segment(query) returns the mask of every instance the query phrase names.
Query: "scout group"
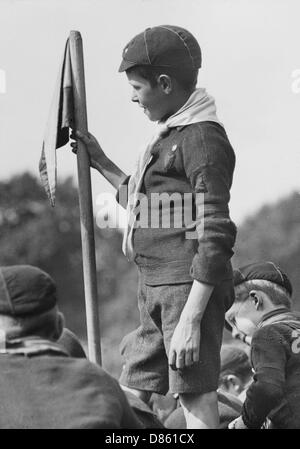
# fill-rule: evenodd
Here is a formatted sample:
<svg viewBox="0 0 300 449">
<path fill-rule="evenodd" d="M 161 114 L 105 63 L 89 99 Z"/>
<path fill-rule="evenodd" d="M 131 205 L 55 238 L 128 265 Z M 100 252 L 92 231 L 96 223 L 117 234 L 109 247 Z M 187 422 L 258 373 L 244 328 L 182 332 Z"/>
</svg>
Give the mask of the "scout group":
<svg viewBox="0 0 300 449">
<path fill-rule="evenodd" d="M 229 208 L 230 192 L 235 164 L 235 155 L 223 125 L 218 119 L 214 98 L 203 88 L 196 87 L 198 72 L 203 63 L 199 44 L 190 32 L 178 26 L 163 25 L 149 28 L 134 37 L 125 47 L 119 71 L 125 73 L 132 92 L 131 98 L 150 120 L 156 122 L 157 131 L 140 156 L 134 172 L 129 176 L 110 160 L 93 135 L 75 130 L 71 134 L 73 151 L 77 152 L 78 140 L 84 143 L 90 158 L 90 164 L 116 188 L 118 203 L 127 210 L 128 224 L 124 233 L 123 250 L 128 259 L 136 264 L 139 276 L 137 297 L 141 323 L 137 329 L 124 337 L 120 346 L 124 366 L 118 381 L 100 367 L 88 361 L 79 339 L 68 328 L 68 319 L 59 310 L 55 282 L 48 274 L 36 267 L 25 265 L 0 267 L 0 428 L 14 428 L 189 429 L 300 429 L 300 315 L 292 310 L 292 285 L 286 273 L 272 261 L 248 261 L 247 265 L 233 269 L 231 264 L 237 228 L 230 218 Z M 153 194 L 175 194 L 181 198 L 188 193 L 192 196 L 193 221 L 179 227 L 174 225 L 178 212 L 185 214 L 185 202 L 174 201 L 168 209 L 171 224 L 167 227 L 161 225 L 165 212 L 163 204 L 153 210 Z M 157 215 L 159 226 L 138 225 Z M 232 338 L 224 344 L 224 327 L 230 329 Z M 139 208 L 140 198 L 144 200 L 144 208 Z"/>
</svg>

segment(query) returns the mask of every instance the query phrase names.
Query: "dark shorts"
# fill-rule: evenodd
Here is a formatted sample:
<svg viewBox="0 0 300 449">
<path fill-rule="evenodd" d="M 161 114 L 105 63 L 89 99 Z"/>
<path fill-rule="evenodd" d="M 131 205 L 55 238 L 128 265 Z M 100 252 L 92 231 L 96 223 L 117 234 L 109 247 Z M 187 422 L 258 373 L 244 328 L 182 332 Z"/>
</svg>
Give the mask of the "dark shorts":
<svg viewBox="0 0 300 449">
<path fill-rule="evenodd" d="M 169 391 L 173 393 L 195 393 L 202 394 L 217 390 L 220 367 L 220 354 L 224 325 L 224 315 L 233 302 L 234 297 L 232 281 L 228 280 L 215 287 L 202 319 L 201 324 L 200 362 L 179 371 L 171 369 L 168 364 L 168 356 L 171 339 L 190 291 L 192 283 L 152 286 L 144 284 L 143 275 L 139 277 L 138 302 L 141 324 L 136 330 L 125 336 L 121 344 L 121 354 L 126 359 L 120 379 L 121 384 L 132 388 L 165 394 Z"/>
</svg>

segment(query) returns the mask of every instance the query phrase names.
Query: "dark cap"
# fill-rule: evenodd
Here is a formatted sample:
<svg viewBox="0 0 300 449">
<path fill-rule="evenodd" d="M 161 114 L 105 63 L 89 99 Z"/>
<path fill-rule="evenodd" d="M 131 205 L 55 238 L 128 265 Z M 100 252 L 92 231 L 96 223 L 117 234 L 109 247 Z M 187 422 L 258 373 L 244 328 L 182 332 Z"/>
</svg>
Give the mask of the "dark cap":
<svg viewBox="0 0 300 449">
<path fill-rule="evenodd" d="M 22 316 L 39 314 L 47 311 L 53 308 L 57 304 L 56 288 L 55 284 L 51 277 L 46 273 L 38 268 L 28 265 L 17 265 L 13 266 L 0 267 L 0 314 L 12 316 Z"/>
<path fill-rule="evenodd" d="M 166 25 L 156 26 L 157 27 L 148 28 L 143 32 L 137 35 L 128 43 L 123 51 L 122 62 L 119 68 L 119 72 L 125 71 L 132 67 L 139 65 L 158 67 L 168 67 L 172 68 L 185 66 L 193 69 L 197 69 L 201 67 L 201 49 L 196 39 L 190 32 L 183 28 L 176 26 Z"/>
<path fill-rule="evenodd" d="M 252 280 L 264 280 L 272 282 L 280 286 L 285 288 L 290 295 L 292 295 L 292 286 L 286 274 L 277 266 L 272 262 L 257 262 L 245 266 L 238 269 L 234 271 L 234 285 L 236 286 L 244 282 Z"/>
</svg>

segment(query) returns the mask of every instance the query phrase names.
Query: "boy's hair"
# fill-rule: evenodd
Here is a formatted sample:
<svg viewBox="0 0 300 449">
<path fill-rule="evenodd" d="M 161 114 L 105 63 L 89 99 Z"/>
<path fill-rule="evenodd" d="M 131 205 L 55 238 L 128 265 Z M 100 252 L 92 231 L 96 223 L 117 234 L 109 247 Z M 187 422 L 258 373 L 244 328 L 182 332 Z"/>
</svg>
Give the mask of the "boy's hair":
<svg viewBox="0 0 300 449">
<path fill-rule="evenodd" d="M 242 382 L 246 382 L 252 375 L 252 369 L 248 354 L 244 348 L 234 342 L 235 343 L 231 343 L 223 344 L 221 350 L 221 361 L 220 380 L 220 384 L 228 374 L 232 374 L 240 378 Z"/>
<path fill-rule="evenodd" d="M 61 335 L 63 324 L 63 315 L 58 310 L 56 306 L 50 310 L 41 313 L 37 315 L 29 315 L 22 317 L 14 317 L 0 314 L 0 329 L 6 334 L 7 338 L 19 338 L 31 336 L 36 336 L 55 341 L 59 339 Z"/>
<path fill-rule="evenodd" d="M 238 295 L 245 292 L 249 293 L 253 290 L 259 290 L 267 294 L 271 301 L 275 306 L 281 305 L 289 309 L 291 308 L 292 303 L 291 296 L 285 288 L 274 283 L 266 280 L 262 280 L 252 280 L 246 281 L 236 286 L 235 287 L 235 294 Z M 238 302 L 244 301 L 239 298 L 235 300 Z"/>
<path fill-rule="evenodd" d="M 181 88 L 187 91 L 192 91 L 196 87 L 198 75 L 199 70 L 185 67 L 163 67 L 155 66 L 137 65 L 127 70 L 126 73 L 134 72 L 141 77 L 145 79 L 150 83 L 151 87 L 155 87 L 157 84 L 158 77 L 163 74 L 170 76 L 172 78 L 176 79 Z"/>
</svg>

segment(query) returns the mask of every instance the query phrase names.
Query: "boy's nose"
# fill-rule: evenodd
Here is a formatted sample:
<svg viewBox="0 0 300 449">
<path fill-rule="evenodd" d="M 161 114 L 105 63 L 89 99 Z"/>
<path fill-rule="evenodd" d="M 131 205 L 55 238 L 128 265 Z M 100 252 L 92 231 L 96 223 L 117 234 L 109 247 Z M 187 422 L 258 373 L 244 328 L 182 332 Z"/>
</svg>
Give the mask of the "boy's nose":
<svg viewBox="0 0 300 449">
<path fill-rule="evenodd" d="M 138 102 L 138 98 L 135 92 L 133 90 L 131 97 L 131 101 L 134 102 Z"/>
</svg>

